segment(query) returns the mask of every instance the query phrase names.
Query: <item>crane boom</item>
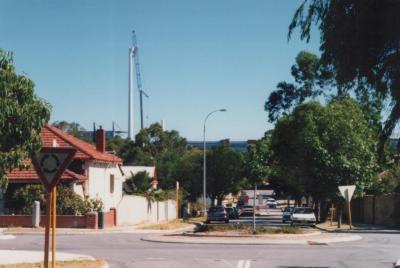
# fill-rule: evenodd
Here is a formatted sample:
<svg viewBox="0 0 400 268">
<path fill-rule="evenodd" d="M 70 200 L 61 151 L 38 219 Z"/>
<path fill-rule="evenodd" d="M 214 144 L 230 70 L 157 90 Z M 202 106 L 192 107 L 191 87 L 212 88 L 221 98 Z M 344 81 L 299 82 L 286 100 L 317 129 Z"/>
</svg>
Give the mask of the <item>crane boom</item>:
<svg viewBox="0 0 400 268">
<path fill-rule="evenodd" d="M 141 125 L 141 129 L 145 128 L 144 127 L 143 112 L 143 95 L 148 98 L 149 96 L 143 91 L 142 86 L 139 57 L 139 51 L 137 43 L 136 35 L 135 31 L 132 31 L 133 52 L 133 56 L 134 60 L 136 75 L 136 80 L 139 93 L 140 103 L 140 113 Z"/>
</svg>

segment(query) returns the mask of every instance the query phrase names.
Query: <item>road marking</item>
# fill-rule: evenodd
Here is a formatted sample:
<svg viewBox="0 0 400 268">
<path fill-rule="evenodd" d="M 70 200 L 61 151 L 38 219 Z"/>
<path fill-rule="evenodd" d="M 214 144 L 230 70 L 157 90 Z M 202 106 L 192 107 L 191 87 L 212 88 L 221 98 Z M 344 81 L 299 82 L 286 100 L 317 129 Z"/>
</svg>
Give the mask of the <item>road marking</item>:
<svg viewBox="0 0 400 268">
<path fill-rule="evenodd" d="M 238 268 L 250 268 L 251 262 L 251 260 L 239 260 L 237 267 Z"/>
</svg>

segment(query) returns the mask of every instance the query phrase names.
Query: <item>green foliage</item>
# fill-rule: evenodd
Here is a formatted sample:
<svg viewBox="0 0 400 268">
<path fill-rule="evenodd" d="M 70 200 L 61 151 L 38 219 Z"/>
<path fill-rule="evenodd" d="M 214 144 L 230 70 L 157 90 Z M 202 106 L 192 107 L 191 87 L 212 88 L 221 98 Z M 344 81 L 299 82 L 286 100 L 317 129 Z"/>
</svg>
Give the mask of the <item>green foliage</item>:
<svg viewBox="0 0 400 268">
<path fill-rule="evenodd" d="M 13 188 L 14 189 L 8 189 L 6 193 L 7 199 L 7 207 L 11 209 L 13 213 L 29 215 L 32 213 L 32 206 L 34 201 L 39 201 L 41 206 L 41 212 L 44 214 L 47 197 L 46 192 L 42 185 L 36 184 L 29 185 L 25 185 Z M 97 199 L 89 199 L 85 201 L 69 187 L 61 185 L 57 185 L 57 214 L 62 215 L 84 215 L 90 212 L 96 211 L 98 212 L 103 209 L 103 204 L 101 200 Z"/>
<path fill-rule="evenodd" d="M 297 198 L 310 195 L 316 200 L 321 200 L 325 198 L 333 198 L 336 194 L 338 185 L 351 184 L 356 184 L 358 194 L 362 193 L 371 186 L 377 171 L 376 152 L 376 140 L 366 121 L 361 109 L 357 103 L 349 99 L 335 101 L 324 107 L 315 102 L 307 103 L 298 106 L 291 114 L 280 119 L 277 124 L 271 140 L 271 148 L 273 152 L 272 162 L 274 170 L 271 181 L 278 189 Z"/>
<path fill-rule="evenodd" d="M 244 159 L 243 154 L 228 147 L 222 146 L 213 148 L 207 152 L 207 192 L 212 200 L 217 200 L 220 205 L 225 195 L 232 193 L 237 193 L 240 189 L 239 185 L 243 177 L 243 171 Z"/>
<path fill-rule="evenodd" d="M 15 188 L 11 188 L 7 189 L 6 196 L 6 206 L 11 209 L 12 213 L 18 214 L 29 215 L 32 213 L 32 206 L 34 201 L 40 201 L 41 212 L 45 210 L 46 198 L 45 190 L 41 184 L 33 184 L 31 185 L 27 185 L 23 187 Z"/>
<path fill-rule="evenodd" d="M 24 75 L 20 75 L 16 74 L 11 53 L 7 53 L 0 49 L 0 188 L 5 189 L 7 184 L 6 171 L 12 169 L 25 167 L 23 160 L 31 157 L 40 149 L 41 145 L 39 134 L 42 128 L 48 121 L 50 117 L 50 105 L 43 100 L 37 97 L 34 93 L 34 82 Z"/>
<path fill-rule="evenodd" d="M 177 164 L 182 156 L 187 150 L 187 144 L 186 139 L 182 138 L 176 130 L 164 131 L 160 124 L 156 123 L 147 128 L 142 129 L 136 136 L 134 141 L 128 141 L 123 144 L 121 149 L 117 151 L 119 156 L 123 159 L 126 164 L 130 164 L 150 166 L 156 164 L 157 172 L 157 177 L 159 181 L 159 186 L 164 189 L 172 189 L 175 187 L 177 168 Z"/>
<path fill-rule="evenodd" d="M 92 136 L 86 133 L 86 129 L 80 125 L 81 124 L 75 122 L 59 121 L 55 121 L 52 125 L 73 136 L 82 140 L 86 142 L 91 143 L 93 142 Z"/>
<path fill-rule="evenodd" d="M 140 172 L 139 172 L 127 179 L 125 183 L 131 188 L 133 194 L 134 193 L 146 193 L 152 187 L 151 182 L 151 178 L 148 173 L 147 171 L 142 171 Z"/>
<path fill-rule="evenodd" d="M 390 165 L 389 169 L 379 174 L 374 182 L 373 186 L 369 189 L 369 193 L 374 194 L 387 194 L 395 192 L 399 193 L 400 191 L 400 167 L 399 163 L 394 163 Z"/>
<path fill-rule="evenodd" d="M 117 135 L 111 138 L 112 139 L 107 140 L 106 146 L 106 150 L 109 151 L 114 151 L 116 155 L 121 155 L 121 151 L 128 142 L 128 140 Z"/>
<path fill-rule="evenodd" d="M 301 39 L 310 40 L 312 24 L 317 25 L 321 36 L 321 59 L 324 65 L 334 69 L 336 73 L 336 80 L 340 86 L 354 87 L 358 95 L 368 96 L 374 102 L 373 98 L 389 100 L 391 110 L 386 120 L 380 139 L 380 156 L 383 157 L 384 144 L 396 125 L 400 117 L 400 36 L 398 15 L 400 11 L 400 2 L 389 0 L 304 0 L 296 12 L 289 28 L 289 38 L 294 28 L 300 28 Z"/>
<path fill-rule="evenodd" d="M 177 172 L 176 176 L 179 182 L 181 187 L 187 191 L 188 195 L 188 199 L 190 202 L 194 202 L 202 195 L 203 187 L 203 168 L 202 151 L 196 148 L 187 151 L 181 158 L 178 163 L 177 168 Z"/>
<path fill-rule="evenodd" d="M 291 67 L 291 73 L 296 83 L 281 82 L 277 84 L 277 89 L 271 93 L 264 107 L 268 114 L 270 122 L 275 122 L 280 116 L 285 115 L 292 110 L 292 108 L 308 99 L 312 99 L 323 94 L 325 86 L 333 83 L 333 73 L 322 64 L 320 59 L 316 55 L 306 51 L 300 51 L 296 58 L 296 64 Z"/>
<path fill-rule="evenodd" d="M 270 159 L 272 153 L 270 149 L 270 133 L 267 132 L 262 139 L 258 140 L 254 145 L 250 145 L 245 155 L 244 175 L 245 175 L 248 186 L 252 186 L 255 184 L 259 184 L 267 181 L 268 177 L 271 172 L 269 164 Z"/>
</svg>

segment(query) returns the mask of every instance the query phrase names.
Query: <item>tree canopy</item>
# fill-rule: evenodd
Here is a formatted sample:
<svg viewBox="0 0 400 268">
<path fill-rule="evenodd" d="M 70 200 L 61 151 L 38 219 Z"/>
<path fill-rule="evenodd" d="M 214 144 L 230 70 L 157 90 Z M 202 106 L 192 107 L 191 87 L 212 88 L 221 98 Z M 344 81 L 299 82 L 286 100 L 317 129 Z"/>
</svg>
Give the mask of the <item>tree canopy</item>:
<svg viewBox="0 0 400 268">
<path fill-rule="evenodd" d="M 207 153 L 207 192 L 212 200 L 216 200 L 220 205 L 225 195 L 231 193 L 236 194 L 240 189 L 240 183 L 243 177 L 243 168 L 244 162 L 243 155 L 239 152 L 227 146 L 221 146 L 210 149 Z"/>
<path fill-rule="evenodd" d="M 391 134 L 400 117 L 400 31 L 400 21 L 398 15 L 400 11 L 400 2 L 391 0 L 304 0 L 297 10 L 289 27 L 289 39 L 294 29 L 300 28 L 300 38 L 309 41 L 311 34 L 312 26 L 316 25 L 321 35 L 320 40 L 321 60 L 323 65 L 336 70 L 336 80 L 340 86 L 354 88 L 359 94 L 375 98 L 388 100 L 390 104 L 390 111 L 384 125 L 380 139 L 380 151 L 382 156 L 384 143 Z"/>
<path fill-rule="evenodd" d="M 274 171 L 270 182 L 280 190 L 297 198 L 303 196 L 311 196 L 316 200 L 321 200 L 322 198 L 335 196 L 339 184 L 356 184 L 358 193 L 364 192 L 372 183 L 377 171 L 376 154 L 376 145 L 374 134 L 368 126 L 362 111 L 358 104 L 354 100 L 345 99 L 332 102 L 325 107 L 316 102 L 304 103 L 295 108 L 292 113 L 281 118 L 277 123 L 271 139 L 272 159 Z"/>
<path fill-rule="evenodd" d="M 180 136 L 178 132 L 174 130 L 168 131 L 163 130 L 160 124 L 155 123 L 146 128 L 142 129 L 135 137 L 135 141 L 127 140 L 123 142 L 115 140 L 108 146 L 115 146 L 118 155 L 123 159 L 125 164 L 146 165 L 148 166 L 156 164 L 159 186 L 164 189 L 170 189 L 175 188 L 175 183 L 177 179 L 177 166 L 180 158 L 184 155 L 187 150 L 187 144 L 186 139 Z"/>
<path fill-rule="evenodd" d="M 50 117 L 50 105 L 46 102 L 35 95 L 34 90 L 34 82 L 24 75 L 18 75 L 15 70 L 12 54 L 4 51 L 0 49 L 0 188 L 5 188 L 7 184 L 6 172 L 11 169 L 25 167 L 23 160 L 27 158 L 31 158 L 41 147 L 41 143 L 39 135 L 43 126 L 46 125 Z"/>
<path fill-rule="evenodd" d="M 68 122 L 63 120 L 61 121 L 55 121 L 52 125 L 73 136 L 80 139 L 90 143 L 90 142 L 94 142 L 91 136 L 86 134 L 86 129 L 76 122 Z"/>
<path fill-rule="evenodd" d="M 248 146 L 247 151 L 244 155 L 244 176 L 246 180 L 244 183 L 248 186 L 252 186 L 255 184 L 260 184 L 268 181 L 268 177 L 271 173 L 270 166 L 270 160 L 272 152 L 271 151 L 270 146 L 271 130 L 265 133 L 264 137 L 252 144 Z"/>
</svg>

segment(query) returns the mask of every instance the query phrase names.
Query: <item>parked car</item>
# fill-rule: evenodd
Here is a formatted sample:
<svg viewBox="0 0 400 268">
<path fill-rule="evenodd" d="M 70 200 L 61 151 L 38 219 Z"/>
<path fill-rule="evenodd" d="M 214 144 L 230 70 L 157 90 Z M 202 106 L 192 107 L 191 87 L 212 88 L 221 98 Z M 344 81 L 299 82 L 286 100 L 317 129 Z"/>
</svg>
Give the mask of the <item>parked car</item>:
<svg viewBox="0 0 400 268">
<path fill-rule="evenodd" d="M 286 221 L 290 221 L 291 219 L 292 214 L 294 210 L 294 207 L 286 207 L 283 212 L 282 218 L 282 222 L 285 223 Z"/>
<path fill-rule="evenodd" d="M 240 212 L 240 216 L 245 215 L 253 215 L 253 213 L 254 209 L 252 205 L 245 205 L 241 208 Z"/>
<path fill-rule="evenodd" d="M 308 225 L 315 226 L 316 222 L 316 218 L 313 209 L 308 207 L 296 207 L 293 212 L 291 216 L 291 224 L 292 226 L 297 225 Z"/>
<path fill-rule="evenodd" d="M 228 212 L 229 218 L 230 219 L 239 219 L 239 211 L 234 207 L 226 207 L 226 211 Z"/>
<path fill-rule="evenodd" d="M 276 200 L 273 198 L 268 198 L 266 202 L 267 206 L 270 208 L 276 208 L 278 204 Z"/>
<path fill-rule="evenodd" d="M 209 223 L 213 221 L 224 221 L 225 223 L 229 223 L 229 217 L 228 213 L 224 207 L 222 206 L 213 206 L 208 210 L 206 223 Z"/>
</svg>

